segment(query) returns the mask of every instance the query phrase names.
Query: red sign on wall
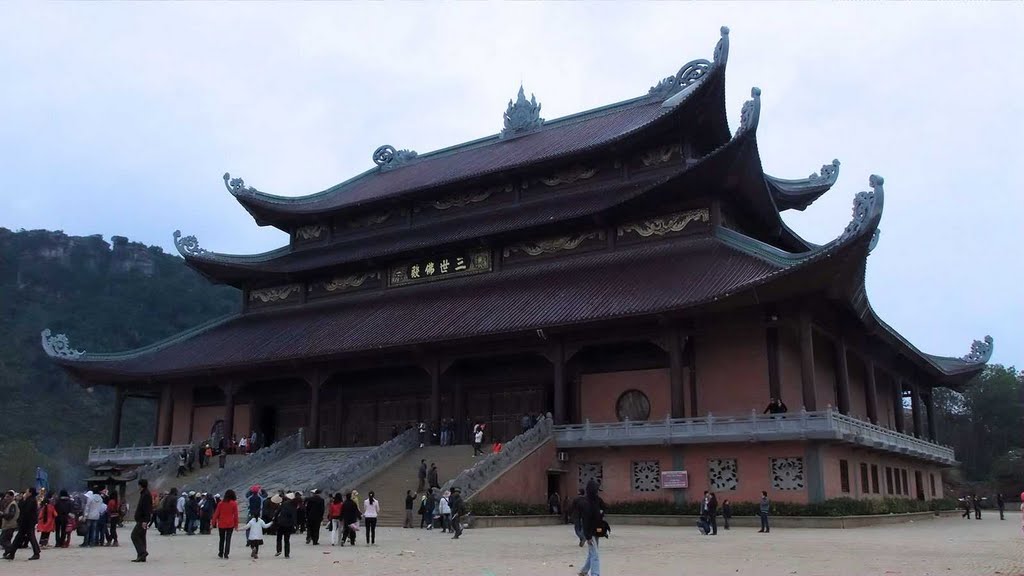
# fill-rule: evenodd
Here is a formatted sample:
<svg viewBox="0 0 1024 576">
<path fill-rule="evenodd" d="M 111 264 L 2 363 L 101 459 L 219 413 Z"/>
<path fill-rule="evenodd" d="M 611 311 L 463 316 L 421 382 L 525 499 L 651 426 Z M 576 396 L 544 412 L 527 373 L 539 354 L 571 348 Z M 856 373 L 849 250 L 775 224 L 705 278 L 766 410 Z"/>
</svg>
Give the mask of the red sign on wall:
<svg viewBox="0 0 1024 576">
<path fill-rule="evenodd" d="M 667 489 L 683 489 L 688 488 L 688 471 L 663 471 L 661 474 L 661 487 Z"/>
</svg>

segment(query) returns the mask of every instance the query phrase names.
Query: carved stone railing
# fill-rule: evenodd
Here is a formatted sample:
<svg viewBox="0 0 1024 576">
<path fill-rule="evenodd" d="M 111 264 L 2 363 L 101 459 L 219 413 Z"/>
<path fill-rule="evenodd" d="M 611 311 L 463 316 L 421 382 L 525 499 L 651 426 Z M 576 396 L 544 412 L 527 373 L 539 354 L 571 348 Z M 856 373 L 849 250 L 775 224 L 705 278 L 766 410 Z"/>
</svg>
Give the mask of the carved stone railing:
<svg viewBox="0 0 1024 576">
<path fill-rule="evenodd" d="M 410 428 L 398 436 L 345 462 L 343 468 L 317 481 L 316 485 L 327 488 L 328 493 L 340 492 L 357 487 L 360 483 L 364 482 L 381 470 L 394 462 L 403 455 L 419 445 L 418 429 Z"/>
<path fill-rule="evenodd" d="M 267 447 L 262 448 L 251 454 L 228 464 L 224 468 L 198 478 L 188 483 L 188 488 L 215 492 L 244 485 L 257 471 L 302 449 L 304 445 L 304 431 L 300 428 L 296 433 L 281 440 Z"/>
<path fill-rule="evenodd" d="M 763 415 L 754 412 L 744 417 L 716 417 L 710 414 L 704 417 L 671 419 L 656 421 L 603 423 L 599 424 L 589 423 L 557 426 L 554 433 L 557 446 L 562 448 L 650 445 L 659 444 L 691 444 L 725 442 L 757 442 L 807 440 L 839 441 L 907 455 L 949 465 L 957 462 L 952 448 L 923 440 L 841 414 L 830 408 L 822 411 Z"/>
<path fill-rule="evenodd" d="M 143 478 L 149 479 L 162 477 L 171 470 L 176 470 L 178 463 L 178 457 L 182 448 L 189 445 L 179 445 L 174 447 L 175 449 L 160 459 L 135 469 L 135 480 Z M 158 486 L 151 486 L 152 490 L 158 488 Z"/>
<path fill-rule="evenodd" d="M 454 486 L 460 487 L 463 498 L 468 499 L 551 438 L 554 427 L 550 412 L 543 418 L 538 420 L 537 424 L 525 432 L 518 435 L 504 445 L 499 453 L 492 453 L 477 461 L 472 468 L 464 470 L 455 477 L 444 484 L 442 491 L 450 490 Z"/>
<path fill-rule="evenodd" d="M 183 449 L 190 447 L 190 443 L 180 445 L 150 446 L 139 446 L 111 448 L 90 448 L 88 452 L 87 463 L 90 466 L 100 465 L 108 461 L 115 464 L 130 465 L 150 464 L 166 458 L 172 455 L 176 456 Z"/>
</svg>

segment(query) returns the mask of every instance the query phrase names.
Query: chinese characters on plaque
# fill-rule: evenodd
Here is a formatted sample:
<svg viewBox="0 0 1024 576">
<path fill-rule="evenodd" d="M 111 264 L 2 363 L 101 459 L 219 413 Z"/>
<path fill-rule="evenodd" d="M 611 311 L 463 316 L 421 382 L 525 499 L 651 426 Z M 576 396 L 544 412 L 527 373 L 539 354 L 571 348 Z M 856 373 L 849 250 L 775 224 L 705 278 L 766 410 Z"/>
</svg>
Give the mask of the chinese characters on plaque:
<svg viewBox="0 0 1024 576">
<path fill-rule="evenodd" d="M 452 253 L 410 262 L 399 266 L 392 267 L 389 277 L 389 286 L 395 286 L 438 279 L 446 277 L 458 276 L 491 271 L 491 259 L 490 250 L 468 253 Z"/>
</svg>

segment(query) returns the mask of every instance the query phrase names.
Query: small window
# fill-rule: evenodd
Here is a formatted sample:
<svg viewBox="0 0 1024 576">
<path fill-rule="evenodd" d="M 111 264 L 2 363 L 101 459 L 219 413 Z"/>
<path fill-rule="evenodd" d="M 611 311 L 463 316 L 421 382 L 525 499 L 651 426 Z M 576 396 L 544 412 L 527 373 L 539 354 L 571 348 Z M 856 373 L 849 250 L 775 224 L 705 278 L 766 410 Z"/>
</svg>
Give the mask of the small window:
<svg viewBox="0 0 1024 576">
<path fill-rule="evenodd" d="M 908 469 L 901 469 L 900 471 L 902 479 L 903 495 L 910 495 L 909 489 L 908 476 Z"/>
<path fill-rule="evenodd" d="M 877 465 L 871 464 L 871 475 L 872 493 L 876 494 L 880 494 L 879 470 Z"/>
<path fill-rule="evenodd" d="M 886 483 L 886 493 L 890 495 L 894 494 L 893 471 L 891 467 L 885 467 Z"/>
<path fill-rule="evenodd" d="M 932 497 L 936 497 L 936 488 L 935 477 L 934 473 L 930 473 L 929 475 L 930 479 L 930 489 L 931 495 Z"/>
<path fill-rule="evenodd" d="M 840 469 L 840 475 L 841 491 L 844 493 L 850 493 L 850 485 L 849 472 L 848 461 L 842 459 L 839 461 Z"/>
<path fill-rule="evenodd" d="M 860 465 L 860 473 L 861 491 L 864 495 L 870 493 L 870 481 L 868 473 L 868 465 L 862 462 Z"/>
</svg>

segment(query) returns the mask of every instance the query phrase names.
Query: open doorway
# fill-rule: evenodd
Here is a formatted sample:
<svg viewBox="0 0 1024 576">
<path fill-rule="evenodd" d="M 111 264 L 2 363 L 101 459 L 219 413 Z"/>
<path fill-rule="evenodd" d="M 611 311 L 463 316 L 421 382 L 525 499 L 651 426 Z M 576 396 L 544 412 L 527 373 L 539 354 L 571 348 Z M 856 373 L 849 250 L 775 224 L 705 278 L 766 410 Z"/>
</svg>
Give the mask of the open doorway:
<svg viewBox="0 0 1024 576">
<path fill-rule="evenodd" d="M 921 471 L 915 471 L 916 498 L 921 501 L 925 500 L 925 494 L 923 480 L 923 476 Z"/>
<path fill-rule="evenodd" d="M 260 446 L 271 446 L 277 439 L 276 435 L 277 427 L 277 409 L 273 406 L 264 406 L 261 410 L 258 433 L 260 436 L 259 442 Z"/>
<path fill-rule="evenodd" d="M 549 505 L 554 503 L 551 497 L 553 494 L 557 494 L 557 512 L 555 510 L 551 510 L 552 513 L 563 513 L 565 512 L 562 510 L 566 495 L 561 492 L 561 485 L 562 473 L 559 471 L 553 471 L 549 470 L 547 473 L 547 493 Z"/>
</svg>

